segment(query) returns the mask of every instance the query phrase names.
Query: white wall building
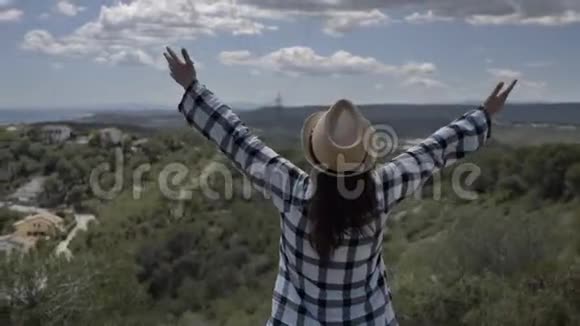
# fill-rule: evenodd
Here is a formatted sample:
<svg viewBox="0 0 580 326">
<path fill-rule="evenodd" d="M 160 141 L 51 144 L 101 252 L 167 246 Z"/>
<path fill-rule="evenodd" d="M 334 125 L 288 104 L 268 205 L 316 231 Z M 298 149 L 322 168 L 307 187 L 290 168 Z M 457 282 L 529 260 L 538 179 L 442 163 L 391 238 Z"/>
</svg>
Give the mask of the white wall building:
<svg viewBox="0 0 580 326">
<path fill-rule="evenodd" d="M 41 128 L 41 133 L 44 140 L 49 143 L 62 143 L 66 141 L 71 138 L 72 133 L 72 129 L 70 127 L 63 125 L 49 125 Z"/>
</svg>

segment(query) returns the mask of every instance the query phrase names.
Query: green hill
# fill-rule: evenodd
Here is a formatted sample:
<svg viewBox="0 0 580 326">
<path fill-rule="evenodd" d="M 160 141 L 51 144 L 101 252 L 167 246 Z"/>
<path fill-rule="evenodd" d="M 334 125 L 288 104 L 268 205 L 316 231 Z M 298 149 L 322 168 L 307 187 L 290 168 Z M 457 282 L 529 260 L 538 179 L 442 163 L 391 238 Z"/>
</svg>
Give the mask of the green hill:
<svg viewBox="0 0 580 326">
<path fill-rule="evenodd" d="M 49 191 L 52 196 L 70 199 L 72 204 L 95 212 L 99 218 L 87 231 L 77 237 L 70 247 L 75 256 L 71 262 L 55 259 L 41 250 L 22 259 L 4 259 L 0 265 L 0 292 L 16 293 L 21 300 L 8 300 L 0 295 L 0 313 L 14 325 L 224 325 L 240 326 L 263 324 L 269 316 L 271 295 L 278 264 L 279 219 L 271 204 L 256 193 L 247 200 L 243 195 L 243 177 L 234 172 L 232 198 L 223 190 L 228 181 L 215 172 L 208 178 L 211 189 L 219 193 L 219 198 L 209 199 L 198 178 L 210 166 L 232 168 L 220 155 L 215 165 L 216 149 L 189 132 L 176 131 L 155 136 L 145 150 L 135 153 L 126 150 L 123 189 L 110 200 L 91 197 L 87 170 L 113 158 L 112 149 L 88 147 L 82 150 L 65 148 L 54 149 L 55 155 L 64 155 L 73 166 L 56 168 L 53 172 L 63 185 Z M 402 325 L 580 325 L 580 230 L 580 145 L 548 145 L 515 148 L 495 144 L 468 159 L 481 168 L 481 175 L 472 183 L 452 167 L 441 174 L 441 190 L 436 182 L 424 189 L 422 200 L 407 199 L 392 213 L 384 246 L 395 307 Z M 160 184 L 158 176 L 171 163 L 181 163 L 187 174 L 174 173 Z M 133 171 L 144 162 L 152 164 L 139 188 L 134 187 Z M 467 191 L 473 191 L 478 199 L 468 201 L 454 191 L 453 181 Z M 283 154 L 305 167 L 297 148 L 280 149 Z M 28 157 L 29 149 L 19 147 L 10 152 L 13 157 Z M 80 196 L 71 196 L 74 186 L 83 188 Z M 38 279 L 45 279 L 44 286 L 38 287 Z M 42 168 L 47 169 L 43 159 L 39 159 Z M 185 197 L 178 201 L 180 189 Z"/>
</svg>

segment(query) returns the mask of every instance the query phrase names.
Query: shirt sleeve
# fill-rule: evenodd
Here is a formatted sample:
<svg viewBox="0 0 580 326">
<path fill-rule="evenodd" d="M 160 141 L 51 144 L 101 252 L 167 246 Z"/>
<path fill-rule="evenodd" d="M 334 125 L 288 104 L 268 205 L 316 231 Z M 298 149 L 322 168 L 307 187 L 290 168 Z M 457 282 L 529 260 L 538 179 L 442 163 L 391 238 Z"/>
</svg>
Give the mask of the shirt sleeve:
<svg viewBox="0 0 580 326">
<path fill-rule="evenodd" d="M 464 115 L 447 126 L 440 129 L 424 141 L 405 152 L 388 163 L 380 166 L 377 170 L 380 185 L 379 190 L 384 198 L 385 205 L 384 210 L 388 211 L 393 205 L 414 193 L 437 171 L 454 163 L 468 154 L 476 151 L 485 144 L 491 135 L 491 121 L 489 115 L 482 107 Z"/>
<path fill-rule="evenodd" d="M 236 167 L 246 175 L 259 190 L 264 191 L 265 195 L 270 196 L 279 211 L 286 211 L 293 201 L 293 193 L 296 185 L 306 178 L 306 174 L 296 166 L 267 146 L 247 128 L 236 114 L 228 106 L 224 104 L 207 88 L 196 81 L 186 91 L 179 106 L 179 110 L 184 116 L 188 123 L 199 131 L 208 139 L 217 145 L 222 152 L 233 162 Z"/>
</svg>

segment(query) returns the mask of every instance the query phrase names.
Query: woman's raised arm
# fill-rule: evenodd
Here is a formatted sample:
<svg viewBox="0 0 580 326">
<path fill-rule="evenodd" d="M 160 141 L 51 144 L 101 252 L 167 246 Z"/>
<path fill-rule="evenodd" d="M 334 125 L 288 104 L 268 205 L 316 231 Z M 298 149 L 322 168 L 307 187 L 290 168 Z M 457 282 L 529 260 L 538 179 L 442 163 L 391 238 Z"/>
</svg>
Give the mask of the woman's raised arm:
<svg viewBox="0 0 580 326">
<path fill-rule="evenodd" d="M 420 189 L 425 182 L 437 171 L 452 164 L 470 153 L 474 152 L 484 145 L 491 135 L 491 117 L 503 109 L 507 99 L 518 81 L 514 81 L 505 91 L 501 92 L 505 84 L 500 83 L 492 93 L 483 106 L 464 115 L 447 126 L 440 129 L 424 141 L 377 169 L 385 204 L 384 211 L 388 210 L 396 203 Z"/>
<path fill-rule="evenodd" d="M 165 55 L 171 71 L 171 75 L 177 83 L 184 87 L 186 91 L 179 106 L 179 110 L 184 116 L 188 123 L 217 145 L 220 149 L 256 186 L 270 194 L 276 207 L 281 211 L 287 210 L 289 205 L 293 205 L 293 192 L 296 184 L 308 177 L 305 173 L 267 146 L 246 127 L 235 113 L 228 106 L 224 104 L 209 90 L 198 81 L 193 62 L 184 48 L 182 52 L 184 62 L 169 47 Z"/>
</svg>

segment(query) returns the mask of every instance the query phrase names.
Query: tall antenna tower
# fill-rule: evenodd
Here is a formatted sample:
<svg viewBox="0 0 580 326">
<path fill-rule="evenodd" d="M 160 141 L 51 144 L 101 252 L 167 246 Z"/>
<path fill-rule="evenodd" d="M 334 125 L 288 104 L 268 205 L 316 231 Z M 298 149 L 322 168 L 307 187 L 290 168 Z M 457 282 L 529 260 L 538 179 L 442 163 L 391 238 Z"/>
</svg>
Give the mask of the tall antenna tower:
<svg viewBox="0 0 580 326">
<path fill-rule="evenodd" d="M 275 100 L 275 104 L 278 109 L 281 109 L 283 106 L 283 99 L 280 92 L 278 92 L 278 94 Z"/>
<path fill-rule="evenodd" d="M 283 109 L 283 100 L 282 96 L 280 92 L 278 92 L 278 94 L 275 100 L 275 108 L 278 114 L 281 114 Z"/>
</svg>

